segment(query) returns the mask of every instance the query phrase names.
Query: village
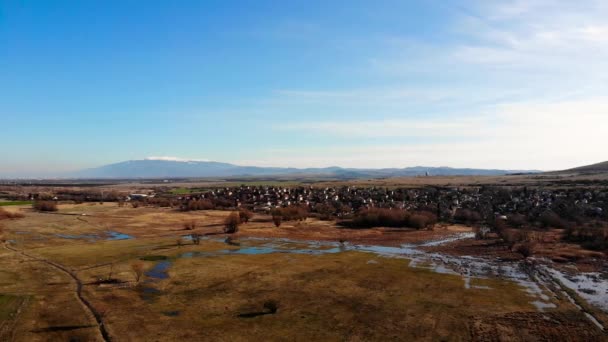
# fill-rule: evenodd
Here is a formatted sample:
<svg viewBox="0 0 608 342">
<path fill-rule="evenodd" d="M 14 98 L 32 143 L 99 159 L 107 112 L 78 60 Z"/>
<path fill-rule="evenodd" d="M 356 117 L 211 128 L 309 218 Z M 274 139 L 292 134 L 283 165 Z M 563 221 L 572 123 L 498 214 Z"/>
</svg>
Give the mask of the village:
<svg viewBox="0 0 608 342">
<path fill-rule="evenodd" d="M 192 194 L 172 197 L 165 194 L 156 195 L 154 202 L 162 198 L 178 201 L 184 208 L 190 201 L 205 200 L 210 201 L 214 207 L 237 208 L 242 207 L 261 212 L 288 206 L 303 206 L 313 213 L 329 214 L 335 217 L 344 217 L 366 208 L 390 208 L 410 210 L 422 210 L 436 213 L 439 219 L 447 221 L 461 219 L 471 222 L 489 221 L 497 217 L 507 218 L 509 214 L 519 214 L 534 219 L 549 211 L 553 212 L 565 219 L 573 220 L 577 218 L 600 219 L 607 220 L 608 206 L 608 189 L 562 189 L 564 190 L 518 188 L 514 189 L 494 188 L 434 188 L 430 187 L 418 189 L 362 187 L 347 186 L 341 187 L 305 187 L 241 186 L 230 188 L 219 188 Z M 130 200 L 145 200 L 140 196 L 131 196 Z"/>
</svg>

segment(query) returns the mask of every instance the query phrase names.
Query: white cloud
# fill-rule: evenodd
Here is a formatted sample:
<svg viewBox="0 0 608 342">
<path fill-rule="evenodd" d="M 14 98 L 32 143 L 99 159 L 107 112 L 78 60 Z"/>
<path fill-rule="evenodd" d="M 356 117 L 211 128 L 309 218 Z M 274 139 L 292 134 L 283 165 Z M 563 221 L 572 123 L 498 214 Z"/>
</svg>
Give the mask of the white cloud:
<svg viewBox="0 0 608 342">
<path fill-rule="evenodd" d="M 547 170 L 560 169 L 602 161 L 608 159 L 608 155 L 605 149 L 608 124 L 608 97 L 546 103 L 530 102 L 495 106 L 486 119 L 476 116 L 450 121 L 426 120 L 394 122 L 383 121 L 342 123 L 314 122 L 283 127 L 283 129 L 297 129 L 324 135 L 344 135 L 351 138 L 377 136 L 401 137 L 416 136 L 436 138 L 445 137 L 465 137 L 473 140 L 462 140 L 449 143 L 429 142 L 413 144 L 400 143 L 353 147 L 328 146 L 323 148 L 299 150 L 272 150 L 270 159 L 255 161 L 264 165 L 315 166 L 337 165 L 355 167 L 402 167 L 418 165 L 518 169 L 542 169 Z"/>
<path fill-rule="evenodd" d="M 283 91 L 279 94 L 296 103 L 312 102 L 329 108 L 337 103 L 349 105 L 355 115 L 363 104 L 377 105 L 375 115 L 359 115 L 360 120 L 320 120 L 276 125 L 273 129 L 292 131 L 337 138 L 336 142 L 354 141 L 358 138 L 374 138 L 376 145 L 353 147 L 329 146 L 313 150 L 273 152 L 273 158 L 260 163 L 276 161 L 282 165 L 313 166 L 341 165 L 357 167 L 369 167 L 426 165 L 439 166 L 557 169 L 592 163 L 608 159 L 604 146 L 608 132 L 608 51 L 608 2 L 603 0 L 579 1 L 520 0 L 510 1 L 472 1 L 472 8 L 456 9 L 461 17 L 450 30 L 448 38 L 438 43 L 395 37 L 385 38 L 386 49 L 381 49 L 370 60 L 368 72 L 388 77 L 395 86 L 363 89 L 342 89 L 315 91 Z M 412 117 L 407 108 L 413 103 L 432 104 L 443 101 L 445 112 L 421 119 Z M 402 138 L 420 138 L 414 145 L 398 139 Z M 412 86 L 411 80 L 425 80 Z M 383 138 L 391 138 L 392 144 L 387 144 Z M 411 86 L 400 86 L 400 81 Z"/>
</svg>

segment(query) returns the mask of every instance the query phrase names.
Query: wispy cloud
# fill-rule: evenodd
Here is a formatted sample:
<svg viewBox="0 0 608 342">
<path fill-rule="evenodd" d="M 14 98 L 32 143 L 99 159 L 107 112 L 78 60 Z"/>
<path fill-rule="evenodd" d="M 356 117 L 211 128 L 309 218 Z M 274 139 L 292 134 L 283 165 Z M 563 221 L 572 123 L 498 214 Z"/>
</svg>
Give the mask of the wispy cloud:
<svg viewBox="0 0 608 342">
<path fill-rule="evenodd" d="M 482 128 L 491 127 L 493 124 L 486 119 L 481 118 L 455 119 L 450 120 L 446 118 L 431 120 L 420 119 L 414 120 L 382 120 L 349 122 L 345 121 L 341 122 L 329 122 L 325 121 L 315 122 L 307 122 L 279 124 L 272 127 L 276 130 L 285 130 L 299 132 L 314 133 L 354 138 L 367 137 L 398 137 L 465 138 L 481 137 L 487 135 Z"/>
<path fill-rule="evenodd" d="M 286 165 L 307 165 L 324 166 L 337 164 L 355 167 L 374 166 L 385 166 L 400 167 L 416 165 L 474 167 L 528 168 L 547 169 L 565 168 L 606 159 L 605 144 L 606 128 L 608 124 L 608 97 L 546 103 L 535 102 L 498 105 L 487 115 L 493 119 L 461 119 L 454 121 L 421 120 L 415 121 L 389 122 L 379 121 L 343 123 L 315 122 L 275 127 L 279 129 L 300 130 L 305 132 L 326 135 L 343 135 L 355 139 L 362 137 L 462 137 L 466 140 L 443 143 L 432 140 L 414 144 L 404 143 L 379 144 L 353 147 L 329 146 L 317 150 L 308 148 L 304 151 L 273 151 L 272 156 L 278 163 Z"/>
</svg>

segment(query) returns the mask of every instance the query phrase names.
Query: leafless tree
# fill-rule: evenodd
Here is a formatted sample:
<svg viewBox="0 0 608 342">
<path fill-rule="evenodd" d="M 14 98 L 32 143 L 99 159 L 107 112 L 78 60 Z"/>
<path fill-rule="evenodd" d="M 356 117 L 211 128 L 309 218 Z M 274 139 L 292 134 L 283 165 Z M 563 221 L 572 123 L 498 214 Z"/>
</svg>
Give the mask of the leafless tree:
<svg viewBox="0 0 608 342">
<path fill-rule="evenodd" d="M 242 223 L 246 223 L 253 217 L 253 213 L 252 212 L 245 208 L 240 208 L 239 211 L 239 215 L 241 222 Z"/>
<path fill-rule="evenodd" d="M 225 219 L 224 226 L 224 232 L 230 234 L 232 234 L 238 232 L 239 225 L 241 224 L 241 220 L 238 212 L 233 212 Z"/>
<path fill-rule="evenodd" d="M 191 220 L 191 221 L 184 222 L 184 229 L 187 230 L 192 230 L 196 228 L 196 222 L 195 220 Z"/>
<path fill-rule="evenodd" d="M 136 261 L 131 264 L 131 268 L 135 276 L 136 281 L 138 284 L 144 272 L 144 264 L 143 262 L 138 260 L 139 261 Z"/>
<path fill-rule="evenodd" d="M 280 215 L 273 215 L 272 218 L 274 224 L 278 229 L 282 223 L 282 216 Z"/>
</svg>

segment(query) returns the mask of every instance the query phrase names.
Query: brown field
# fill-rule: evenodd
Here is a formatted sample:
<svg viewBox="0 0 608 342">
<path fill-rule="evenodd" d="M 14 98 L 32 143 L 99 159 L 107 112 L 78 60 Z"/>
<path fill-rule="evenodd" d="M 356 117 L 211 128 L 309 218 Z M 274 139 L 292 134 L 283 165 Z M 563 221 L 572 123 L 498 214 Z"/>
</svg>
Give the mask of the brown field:
<svg viewBox="0 0 608 342">
<path fill-rule="evenodd" d="M 24 206 L 10 206 L 9 210 L 23 212 L 24 218 L 2 221 L 6 243 L 0 251 L 0 341 L 103 340 L 102 329 L 109 341 L 224 340 L 235 341 L 284 340 L 308 341 L 313 340 L 367 341 L 404 340 L 495 341 L 565 340 L 578 341 L 606 340 L 606 336 L 594 325 L 564 296 L 548 287 L 540 286 L 549 308 L 542 310 L 533 305 L 539 294 L 532 294 L 519 283 L 498 277 L 472 277 L 468 284 L 459 273 L 439 272 L 426 265 L 410 266 L 410 257 L 389 257 L 354 249 L 336 250 L 337 244 L 312 244 L 308 241 L 335 242 L 342 240 L 348 245 L 397 246 L 441 239 L 472 230 L 463 226 L 443 226 L 431 231 L 381 228 L 362 230 L 343 229 L 328 221 L 284 222 L 280 228 L 274 227 L 269 216 L 257 215 L 226 243 L 222 228 L 227 211 L 178 212 L 170 209 L 118 207 L 115 203 L 105 204 L 60 205 L 58 213 L 36 213 Z M 464 240 L 435 249 L 463 248 L 475 240 Z M 192 233 L 206 235 L 200 245 L 195 245 L 185 237 Z M 139 262 L 146 272 L 138 282 L 135 267 Z M 195 230 L 184 230 L 184 222 L 196 221 Z M 129 239 L 111 240 L 116 232 L 129 235 Z M 274 253 L 258 253 L 266 248 L 276 248 Z M 605 318 L 601 312 L 593 312 L 602 323 Z M 78 284 L 83 287 L 78 297 Z"/>
</svg>

